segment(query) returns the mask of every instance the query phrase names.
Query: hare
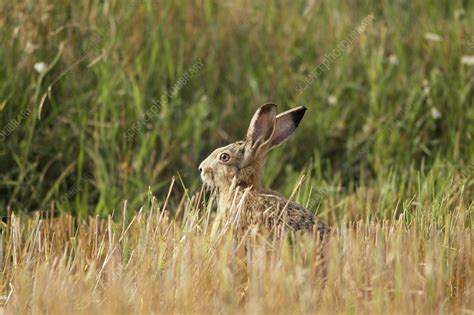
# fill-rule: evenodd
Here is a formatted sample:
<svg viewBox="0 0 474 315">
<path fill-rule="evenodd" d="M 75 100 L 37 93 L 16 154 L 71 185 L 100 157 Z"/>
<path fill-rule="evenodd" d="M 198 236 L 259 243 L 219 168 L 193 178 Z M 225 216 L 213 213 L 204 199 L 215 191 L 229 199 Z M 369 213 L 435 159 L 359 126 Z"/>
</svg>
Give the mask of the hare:
<svg viewBox="0 0 474 315">
<path fill-rule="evenodd" d="M 308 231 L 318 232 L 321 241 L 330 229 L 324 222 L 319 220 L 307 209 L 295 202 L 290 201 L 278 192 L 261 187 L 261 178 L 264 158 L 268 151 L 284 142 L 295 130 L 304 116 L 306 107 L 298 107 L 276 115 L 276 104 L 268 103 L 258 108 L 250 123 L 245 140 L 236 142 L 217 149 L 208 156 L 199 166 L 199 172 L 204 183 L 211 188 L 217 188 L 218 196 L 218 212 L 225 212 L 230 208 L 230 204 L 237 194 L 241 202 L 240 206 L 239 225 L 243 228 L 253 225 L 261 226 L 271 231 L 277 230 Z"/>
</svg>

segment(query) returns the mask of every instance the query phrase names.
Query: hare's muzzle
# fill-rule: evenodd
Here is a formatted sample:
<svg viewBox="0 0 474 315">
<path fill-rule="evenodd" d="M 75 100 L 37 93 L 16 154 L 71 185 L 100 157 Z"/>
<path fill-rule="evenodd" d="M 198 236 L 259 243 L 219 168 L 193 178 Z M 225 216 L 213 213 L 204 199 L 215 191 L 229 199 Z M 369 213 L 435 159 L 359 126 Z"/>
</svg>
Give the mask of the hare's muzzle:
<svg viewBox="0 0 474 315">
<path fill-rule="evenodd" d="M 204 169 L 205 168 L 204 161 L 199 165 L 198 170 L 201 175 L 202 176 Z"/>
<path fill-rule="evenodd" d="M 205 163 L 204 162 L 199 165 L 198 170 L 200 174 L 202 181 L 208 185 L 212 185 L 213 176 L 213 172 L 211 167 L 205 165 Z"/>
</svg>

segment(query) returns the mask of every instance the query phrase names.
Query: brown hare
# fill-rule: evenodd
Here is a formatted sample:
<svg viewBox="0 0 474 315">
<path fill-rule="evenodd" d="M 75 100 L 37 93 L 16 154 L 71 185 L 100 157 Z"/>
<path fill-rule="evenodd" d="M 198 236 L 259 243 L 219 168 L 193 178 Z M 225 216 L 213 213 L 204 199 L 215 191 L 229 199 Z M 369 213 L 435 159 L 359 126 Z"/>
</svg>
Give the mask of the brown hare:
<svg viewBox="0 0 474 315">
<path fill-rule="evenodd" d="M 244 228 L 250 226 L 257 225 L 272 231 L 290 230 L 295 231 L 315 231 L 322 240 L 329 230 L 328 226 L 322 221 L 318 220 L 311 212 L 296 202 L 290 201 L 278 192 L 261 187 L 261 177 L 264 157 L 269 150 L 281 144 L 295 131 L 306 111 L 306 107 L 298 107 L 276 115 L 276 104 L 266 103 L 257 110 L 252 119 L 245 140 L 236 142 L 217 149 L 213 152 L 200 164 L 199 169 L 202 180 L 206 185 L 217 189 L 218 195 L 218 211 L 222 213 L 228 211 L 232 202 L 240 199 L 239 227 Z"/>
</svg>

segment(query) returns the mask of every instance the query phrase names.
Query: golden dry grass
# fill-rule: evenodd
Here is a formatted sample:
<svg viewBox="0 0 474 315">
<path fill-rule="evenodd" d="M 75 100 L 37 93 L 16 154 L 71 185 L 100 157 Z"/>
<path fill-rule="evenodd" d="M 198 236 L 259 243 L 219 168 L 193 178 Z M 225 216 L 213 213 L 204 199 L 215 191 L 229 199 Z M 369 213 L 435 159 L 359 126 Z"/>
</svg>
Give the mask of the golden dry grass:
<svg viewBox="0 0 474 315">
<path fill-rule="evenodd" d="M 211 201 L 201 201 L 202 194 L 197 194 L 180 204 L 178 218 L 170 218 L 167 211 L 158 208 L 154 199 L 126 224 L 96 217 L 81 221 L 69 215 L 50 218 L 11 216 L 3 231 L 3 270 L 2 285 L 6 301 L 6 313 L 64 314 L 171 313 L 248 313 L 257 314 L 280 313 L 399 313 L 439 313 L 468 314 L 474 310 L 474 278 L 473 231 L 468 227 L 469 211 L 459 202 L 440 227 L 429 211 L 411 224 L 404 213 L 396 219 L 344 221 L 334 226 L 327 248 L 328 274 L 325 282 L 322 277 L 322 267 L 317 244 L 310 235 L 292 235 L 279 240 L 268 239 L 251 229 L 238 245 L 234 239 L 232 217 L 219 222 L 212 213 Z"/>
</svg>

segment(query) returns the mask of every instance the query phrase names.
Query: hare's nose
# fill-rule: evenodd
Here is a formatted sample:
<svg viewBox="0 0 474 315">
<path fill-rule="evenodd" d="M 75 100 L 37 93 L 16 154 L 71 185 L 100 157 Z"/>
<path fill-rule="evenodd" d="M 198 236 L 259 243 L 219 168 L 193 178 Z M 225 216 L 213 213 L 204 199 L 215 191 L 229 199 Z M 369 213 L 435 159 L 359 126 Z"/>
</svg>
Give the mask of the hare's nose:
<svg viewBox="0 0 474 315">
<path fill-rule="evenodd" d="M 203 172 L 202 171 L 202 169 L 201 165 L 198 169 L 199 173 Z"/>
</svg>

